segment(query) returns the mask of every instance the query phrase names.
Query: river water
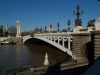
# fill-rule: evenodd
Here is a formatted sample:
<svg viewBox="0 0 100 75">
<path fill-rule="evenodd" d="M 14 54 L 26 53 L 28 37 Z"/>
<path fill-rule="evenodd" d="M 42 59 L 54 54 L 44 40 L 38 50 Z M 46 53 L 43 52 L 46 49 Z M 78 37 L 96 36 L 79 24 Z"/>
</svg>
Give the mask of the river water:
<svg viewBox="0 0 100 75">
<path fill-rule="evenodd" d="M 50 64 L 51 65 L 55 63 L 63 60 L 67 58 L 68 55 L 65 53 L 64 53 L 58 49 L 48 44 L 49 45 L 42 43 L 44 44 L 36 43 L 38 44 L 33 43 L 32 44 L 20 45 L 0 45 L 0 70 L 5 69 L 20 67 L 21 67 L 25 66 L 30 65 L 34 67 L 38 67 L 43 66 L 44 61 L 45 57 L 45 54 L 48 53 L 49 60 Z"/>
</svg>

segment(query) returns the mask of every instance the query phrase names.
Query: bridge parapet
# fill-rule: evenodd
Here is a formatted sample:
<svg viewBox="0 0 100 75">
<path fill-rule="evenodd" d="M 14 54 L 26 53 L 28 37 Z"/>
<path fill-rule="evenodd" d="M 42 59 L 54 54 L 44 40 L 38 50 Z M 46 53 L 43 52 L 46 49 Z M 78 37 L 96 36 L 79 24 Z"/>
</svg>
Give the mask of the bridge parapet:
<svg viewBox="0 0 100 75">
<path fill-rule="evenodd" d="M 39 37 L 47 39 L 53 41 L 59 44 L 61 44 L 60 41 L 62 41 L 62 46 L 65 47 L 65 41 L 68 41 L 68 45 L 67 43 L 69 50 L 71 50 L 70 45 L 71 47 L 70 42 L 72 42 L 72 35 L 68 33 L 47 33 L 45 34 L 35 34 L 34 37 Z M 56 42 L 56 41 L 57 41 L 58 42 Z"/>
<path fill-rule="evenodd" d="M 67 40 L 73 41 L 70 39 L 72 39 L 72 35 L 68 33 L 46 33 L 44 34 L 34 34 L 34 37 L 42 37 L 46 38 L 50 40 L 54 40 L 53 39 L 55 40 L 59 39 L 59 41 L 63 39 L 64 40 L 66 41 Z"/>
<path fill-rule="evenodd" d="M 37 36 L 48 36 L 46 35 L 51 36 L 58 36 L 56 35 L 61 36 L 63 35 L 66 36 L 73 34 L 74 33 L 67 33 L 63 32 L 61 33 L 46 33 L 38 34 L 34 34 L 35 36 L 39 35 Z"/>
</svg>

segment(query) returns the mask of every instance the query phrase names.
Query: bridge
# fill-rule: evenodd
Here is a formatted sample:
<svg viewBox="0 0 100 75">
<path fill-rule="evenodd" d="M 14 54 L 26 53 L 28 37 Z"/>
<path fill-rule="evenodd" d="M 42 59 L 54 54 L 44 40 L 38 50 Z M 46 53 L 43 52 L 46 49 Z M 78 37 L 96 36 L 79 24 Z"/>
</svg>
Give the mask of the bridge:
<svg viewBox="0 0 100 75">
<path fill-rule="evenodd" d="M 70 55 L 71 59 L 70 57 L 67 61 L 61 63 L 60 66 L 61 64 L 61 70 L 73 68 L 87 65 L 91 62 L 91 58 L 89 61 L 88 56 L 87 58 L 85 51 L 86 53 L 86 49 L 83 47 L 88 45 L 86 44 L 89 43 L 91 40 L 91 34 L 89 33 L 78 33 L 68 32 L 70 33 L 66 32 L 59 32 L 57 33 L 42 33 L 34 34 L 34 36 L 29 35 L 25 36 L 22 37 L 23 41 L 23 43 L 27 42 L 29 39 L 33 38 L 41 40 L 50 44 L 54 46 L 60 50 L 64 52 L 69 55 Z M 88 52 L 90 55 L 91 56 L 90 52 L 93 50 L 91 49 L 92 50 Z M 90 50 L 90 49 L 91 48 L 87 49 Z M 67 48 L 66 46 L 67 44 Z M 43 69 L 45 69 L 44 67 Z"/>
<path fill-rule="evenodd" d="M 75 61 L 68 61 L 66 69 L 67 68 L 73 68 L 94 63 L 95 59 L 98 59 L 96 58 L 100 57 L 100 18 L 96 20 L 96 23 L 95 28 L 93 22 L 95 21 L 91 20 L 90 20 L 86 29 L 82 27 L 82 23 L 80 18 L 79 20 L 79 18 L 81 14 L 76 14 L 80 12 L 73 13 L 76 15 L 77 15 L 77 19 L 75 19 L 75 28 L 73 28 L 73 32 L 70 32 L 70 29 L 69 32 L 64 32 L 66 33 L 62 32 L 60 34 L 59 29 L 59 24 L 57 27 L 57 32 L 55 33 L 53 33 L 52 27 L 50 24 L 49 31 L 46 31 L 46 28 L 45 29 L 46 32 L 44 34 L 44 30 L 43 33 L 39 33 L 41 32 L 41 28 L 40 31 L 37 29 L 36 28 L 36 33 L 38 33 L 33 35 L 35 36 L 31 36 L 30 34 L 25 36 L 21 36 L 20 29 L 20 20 L 17 21 L 17 33 L 15 39 L 16 42 L 20 44 L 21 43 L 23 42 L 24 43 L 30 39 L 33 38 L 41 40 L 50 44 L 56 47 L 62 51 L 66 53 L 72 57 Z M 0 42 L 2 42 L 9 39 L 8 37 L 6 38 L 2 37 L 4 38 L 0 38 Z M 77 8 L 78 12 L 79 10 L 79 5 Z M 70 25 L 70 22 L 67 24 Z M 47 33 L 48 32 L 50 33 Z"/>
<path fill-rule="evenodd" d="M 41 40 L 50 44 L 54 46 L 62 51 L 67 53 L 69 55 L 74 59 L 73 56 L 71 49 L 71 46 L 72 38 L 71 34 L 67 33 L 45 33 L 43 34 L 34 34 L 34 36 L 32 37 L 31 35 L 23 36 L 22 40 L 23 38 L 23 43 L 24 43 L 28 40 L 32 38 L 34 38 Z M 67 44 L 64 43 L 67 42 Z M 67 47 L 65 46 L 68 45 Z M 74 57 L 75 57 L 75 56 L 74 55 Z"/>
</svg>

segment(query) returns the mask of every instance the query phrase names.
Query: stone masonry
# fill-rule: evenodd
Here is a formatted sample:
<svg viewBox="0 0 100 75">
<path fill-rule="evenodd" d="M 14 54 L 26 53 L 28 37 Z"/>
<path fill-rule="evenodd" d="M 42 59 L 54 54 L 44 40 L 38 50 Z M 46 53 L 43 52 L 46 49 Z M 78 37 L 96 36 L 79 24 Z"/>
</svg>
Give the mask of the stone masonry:
<svg viewBox="0 0 100 75">
<path fill-rule="evenodd" d="M 91 36 L 94 36 L 94 57 L 96 60 L 99 56 L 100 58 L 100 31 L 96 31 L 92 33 L 94 34 Z"/>
<path fill-rule="evenodd" d="M 72 46 L 72 50 L 75 60 L 76 63 L 83 63 L 84 61 L 84 64 L 88 64 L 88 61 L 86 51 L 86 47 L 88 46 L 86 46 L 89 41 L 90 43 L 91 37 L 89 33 L 83 33 L 81 34 L 73 34 L 73 41 Z"/>
</svg>

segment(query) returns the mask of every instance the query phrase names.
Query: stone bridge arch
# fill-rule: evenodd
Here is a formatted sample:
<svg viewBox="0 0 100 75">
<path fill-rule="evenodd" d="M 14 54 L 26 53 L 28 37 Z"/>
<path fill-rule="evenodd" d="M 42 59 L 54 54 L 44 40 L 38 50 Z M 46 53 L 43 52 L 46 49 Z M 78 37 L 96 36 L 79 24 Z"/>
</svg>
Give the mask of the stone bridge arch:
<svg viewBox="0 0 100 75">
<path fill-rule="evenodd" d="M 70 46 L 70 42 L 72 42 L 72 40 L 68 37 L 67 39 L 64 35 L 62 38 L 62 36 L 58 38 L 59 37 L 57 36 L 53 36 L 49 37 L 51 36 L 46 36 L 36 35 L 33 37 L 30 36 L 32 35 L 26 35 L 28 36 L 23 36 L 23 43 L 29 39 L 33 38 L 41 40 L 54 46 L 64 52 L 65 52 L 73 58 L 72 53 Z M 68 48 L 65 47 L 64 42 L 64 41 L 68 41 L 69 46 L 68 47 Z M 60 43 L 61 39 L 62 41 L 62 46 Z M 54 42 L 57 40 L 58 39 L 58 42 Z"/>
</svg>

